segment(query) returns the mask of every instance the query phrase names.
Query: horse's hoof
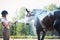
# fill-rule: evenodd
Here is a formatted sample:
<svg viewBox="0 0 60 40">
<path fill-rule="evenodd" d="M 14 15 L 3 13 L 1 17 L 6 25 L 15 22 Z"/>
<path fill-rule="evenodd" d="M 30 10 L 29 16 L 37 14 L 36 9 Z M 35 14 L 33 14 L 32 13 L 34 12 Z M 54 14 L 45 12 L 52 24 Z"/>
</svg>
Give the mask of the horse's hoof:
<svg viewBox="0 0 60 40">
<path fill-rule="evenodd" d="M 40 39 L 43 40 L 45 39 Z"/>
</svg>

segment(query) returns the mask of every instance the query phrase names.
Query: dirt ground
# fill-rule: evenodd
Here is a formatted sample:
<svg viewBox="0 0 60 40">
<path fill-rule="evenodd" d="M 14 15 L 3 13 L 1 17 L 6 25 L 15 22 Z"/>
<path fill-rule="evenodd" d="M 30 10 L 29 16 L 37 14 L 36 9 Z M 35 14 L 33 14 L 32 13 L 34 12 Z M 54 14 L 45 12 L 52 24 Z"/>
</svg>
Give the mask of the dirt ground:
<svg viewBox="0 0 60 40">
<path fill-rule="evenodd" d="M 9 39 L 12 40 L 38 40 L 36 39 Z M 47 40 L 60 40 L 60 39 L 44 39 Z M 1 37 L 0 40 L 3 40 Z"/>
<path fill-rule="evenodd" d="M 36 39 L 14 39 L 17 40 L 38 40 Z M 60 39 L 44 39 L 47 40 L 60 40 Z"/>
</svg>

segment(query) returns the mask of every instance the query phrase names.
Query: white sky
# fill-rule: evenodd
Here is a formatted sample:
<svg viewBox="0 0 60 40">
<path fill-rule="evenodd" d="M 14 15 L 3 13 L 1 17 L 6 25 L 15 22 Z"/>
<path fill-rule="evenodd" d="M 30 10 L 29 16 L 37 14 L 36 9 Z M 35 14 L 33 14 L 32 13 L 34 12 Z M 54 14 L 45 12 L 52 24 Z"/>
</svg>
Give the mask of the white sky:
<svg viewBox="0 0 60 40">
<path fill-rule="evenodd" d="M 43 8 L 43 7 L 52 3 L 59 5 L 60 4 L 60 0 L 0 0 L 0 15 L 1 15 L 1 11 L 3 10 L 7 10 L 9 14 L 8 18 L 10 19 L 15 15 L 16 11 L 16 10 L 20 10 L 21 7 L 25 7 L 30 9 L 37 8 Z M 0 17 L 1 17 L 1 16 L 0 16 Z"/>
</svg>

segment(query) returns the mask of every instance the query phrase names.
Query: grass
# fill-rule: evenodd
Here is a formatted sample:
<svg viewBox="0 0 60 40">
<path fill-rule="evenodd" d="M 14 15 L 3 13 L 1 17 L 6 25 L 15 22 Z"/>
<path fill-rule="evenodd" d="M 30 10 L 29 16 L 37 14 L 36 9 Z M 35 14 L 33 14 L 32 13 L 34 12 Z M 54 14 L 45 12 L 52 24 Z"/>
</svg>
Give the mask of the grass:
<svg viewBox="0 0 60 40">
<path fill-rule="evenodd" d="M 21 38 L 19 39 L 37 39 L 37 36 L 11 36 L 11 38 L 17 39 Z M 45 36 L 45 39 L 58 39 L 58 36 Z"/>
<path fill-rule="evenodd" d="M 1 37 L 0 40 L 3 40 Z"/>
<path fill-rule="evenodd" d="M 11 39 L 9 40 L 18 40 L 16 39 L 21 40 L 37 40 L 37 36 L 10 36 Z M 60 39 L 58 39 L 58 36 L 45 36 L 45 40 L 47 39 L 47 40 L 51 39 L 55 40 L 53 39 L 59 40 L 60 40 Z M 0 40 L 3 40 L 1 37 Z"/>
</svg>

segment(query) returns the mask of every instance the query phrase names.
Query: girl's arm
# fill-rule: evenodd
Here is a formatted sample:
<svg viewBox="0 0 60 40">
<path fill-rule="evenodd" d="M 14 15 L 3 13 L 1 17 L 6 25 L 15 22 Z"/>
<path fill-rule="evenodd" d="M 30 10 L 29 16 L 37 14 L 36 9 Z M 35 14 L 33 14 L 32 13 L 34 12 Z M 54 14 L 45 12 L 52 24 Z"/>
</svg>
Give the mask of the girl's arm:
<svg viewBox="0 0 60 40">
<path fill-rule="evenodd" d="M 8 23 L 2 22 L 2 24 L 4 27 L 8 27 L 10 25 Z"/>
</svg>

